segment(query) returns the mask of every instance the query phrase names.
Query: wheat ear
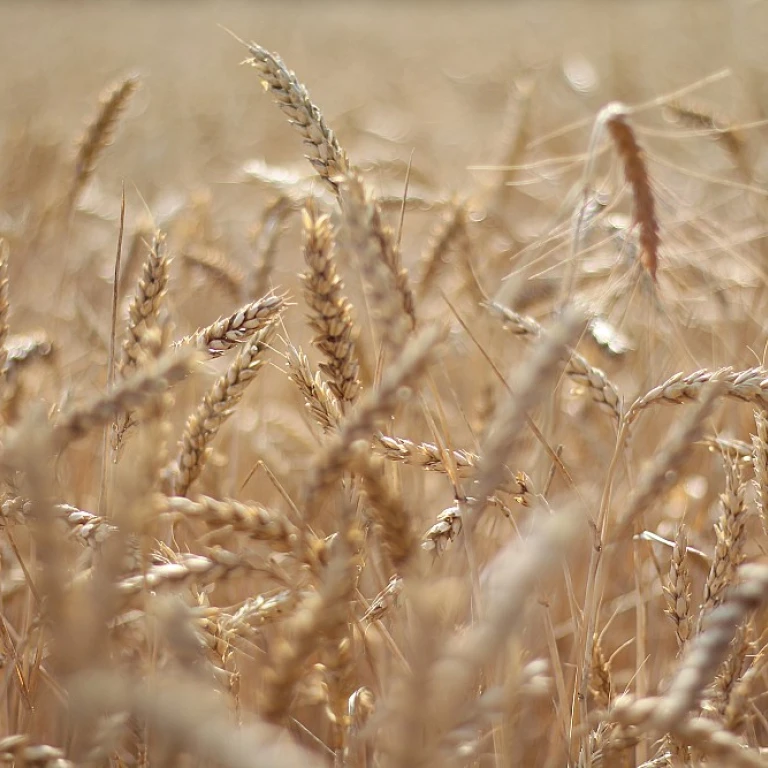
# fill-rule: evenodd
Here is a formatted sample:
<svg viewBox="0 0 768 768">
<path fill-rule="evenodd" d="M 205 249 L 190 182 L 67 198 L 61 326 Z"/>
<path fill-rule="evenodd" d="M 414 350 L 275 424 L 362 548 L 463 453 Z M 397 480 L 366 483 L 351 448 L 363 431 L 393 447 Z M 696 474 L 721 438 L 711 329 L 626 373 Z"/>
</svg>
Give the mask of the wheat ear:
<svg viewBox="0 0 768 768">
<path fill-rule="evenodd" d="M 101 94 L 98 113 L 89 125 L 79 143 L 74 168 L 74 177 L 71 183 L 66 210 L 70 211 L 74 209 L 82 192 L 92 177 L 103 151 L 112 142 L 118 122 L 130 99 L 139 86 L 139 78 L 135 75 L 130 75 L 110 86 Z"/>
<path fill-rule="evenodd" d="M 752 437 L 752 460 L 754 472 L 754 482 L 759 512 L 764 532 L 768 534 L 768 419 L 765 411 L 756 411 L 754 415 L 757 434 Z"/>
<path fill-rule="evenodd" d="M 167 255 L 165 236 L 158 231 L 155 235 L 133 298 L 129 306 L 128 319 L 125 338 L 117 365 L 117 372 L 120 378 L 124 379 L 139 367 L 139 360 L 142 355 L 143 340 L 147 330 L 159 325 L 163 299 L 167 290 L 170 268 L 170 260 Z"/>
<path fill-rule="evenodd" d="M 598 121 L 603 123 L 623 164 L 625 177 L 632 191 L 634 203 L 634 216 L 639 228 L 639 241 L 642 249 L 641 262 L 650 275 L 655 281 L 658 262 L 658 256 L 660 241 L 658 220 L 656 216 L 654 195 L 652 191 L 644 153 L 639 144 L 628 118 L 629 112 L 623 104 L 613 103 L 605 107 L 598 116 Z"/>
<path fill-rule="evenodd" d="M 248 303 L 229 316 L 220 318 L 213 323 L 198 330 L 193 334 L 182 338 L 174 342 L 174 347 L 190 346 L 205 352 L 212 358 L 220 357 L 224 353 L 245 343 L 256 333 L 269 326 L 283 310 L 285 306 L 285 297 L 278 295 L 268 295 L 258 300 Z"/>
<path fill-rule="evenodd" d="M 360 177 L 356 175 L 349 175 L 343 181 L 341 191 L 347 234 L 350 246 L 359 258 L 362 273 L 367 284 L 374 315 L 379 324 L 384 342 L 396 350 L 401 347 L 409 331 L 416 327 L 415 302 L 407 271 L 401 266 L 399 255 L 393 241 L 392 232 L 383 224 L 378 204 Z"/>
<path fill-rule="evenodd" d="M 666 612 L 675 626 L 675 631 L 679 652 L 681 652 L 692 633 L 692 610 L 691 602 L 692 582 L 688 566 L 687 555 L 687 536 L 685 527 L 681 524 L 678 529 L 670 563 L 669 575 L 667 583 L 664 588 L 667 605 Z"/>
<path fill-rule="evenodd" d="M 310 324 L 316 335 L 313 341 L 325 358 L 320 367 L 327 377 L 333 393 L 342 406 L 355 401 L 359 390 L 359 366 L 355 346 L 358 333 L 353 320 L 351 304 L 343 294 L 343 284 L 337 272 L 333 250 L 333 232 L 328 216 L 318 214 L 316 204 L 310 198 L 303 213 L 304 245 L 304 257 L 309 270 L 303 274 L 305 299 L 311 311 Z"/>
<path fill-rule="evenodd" d="M 246 62 L 256 69 L 266 89 L 270 91 L 278 105 L 301 136 L 308 151 L 307 158 L 327 186 L 334 194 L 339 194 L 336 178 L 347 173 L 350 167 L 348 158 L 319 109 L 311 100 L 308 91 L 292 71 L 287 68 L 279 56 L 268 51 L 255 43 L 251 43 L 247 46 L 252 58 Z"/>
<path fill-rule="evenodd" d="M 255 333 L 243 348 L 225 374 L 218 379 L 207 393 L 194 413 L 189 417 L 181 441 L 177 457 L 167 472 L 175 496 L 186 496 L 190 486 L 199 476 L 207 460 L 210 444 L 243 396 L 247 387 L 253 380 L 264 364 L 264 353 L 274 332 L 274 324 Z"/>
</svg>

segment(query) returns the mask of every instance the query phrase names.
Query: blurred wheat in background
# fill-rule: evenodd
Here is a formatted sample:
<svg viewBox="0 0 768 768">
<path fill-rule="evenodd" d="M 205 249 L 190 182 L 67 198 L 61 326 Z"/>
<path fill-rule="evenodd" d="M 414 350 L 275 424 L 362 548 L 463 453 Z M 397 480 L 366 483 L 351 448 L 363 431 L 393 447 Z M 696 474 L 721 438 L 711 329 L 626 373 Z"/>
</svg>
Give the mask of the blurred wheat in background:
<svg viewBox="0 0 768 768">
<path fill-rule="evenodd" d="M 762 2 L 313 4 L 6 2 L 0 12 L 0 762 L 21 766 L 394 766 L 768 766 L 768 343 L 767 6 Z"/>
</svg>

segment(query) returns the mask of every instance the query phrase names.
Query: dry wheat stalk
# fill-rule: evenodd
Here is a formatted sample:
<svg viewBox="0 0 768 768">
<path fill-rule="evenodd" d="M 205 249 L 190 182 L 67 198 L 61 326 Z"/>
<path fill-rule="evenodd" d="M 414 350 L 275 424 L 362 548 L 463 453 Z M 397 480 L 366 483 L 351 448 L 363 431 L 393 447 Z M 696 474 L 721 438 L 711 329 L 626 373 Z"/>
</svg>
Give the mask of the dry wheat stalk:
<svg viewBox="0 0 768 768">
<path fill-rule="evenodd" d="M 274 546 L 279 547 L 287 551 L 292 549 L 297 535 L 295 526 L 282 515 L 270 511 L 260 505 L 251 503 L 246 504 L 230 499 L 216 499 L 206 496 L 198 496 L 194 500 L 181 496 L 164 497 L 162 505 L 162 513 L 176 514 L 186 519 L 200 519 L 212 528 L 231 527 L 234 531 L 248 534 L 253 539 L 270 542 Z"/>
<path fill-rule="evenodd" d="M 358 257 L 362 273 L 368 288 L 372 310 L 385 344 L 396 351 L 401 347 L 409 331 L 416 327 L 414 300 L 407 271 L 400 265 L 399 254 L 394 244 L 391 231 L 383 225 L 378 204 L 359 176 L 350 174 L 342 181 L 341 192 L 347 236 L 352 250 Z"/>
<path fill-rule="evenodd" d="M 639 229 L 639 241 L 642 249 L 641 262 L 652 278 L 656 279 L 660 241 L 658 220 L 656 216 L 654 196 L 651 187 L 644 154 L 638 143 L 633 129 L 628 119 L 628 110 L 622 104 L 612 103 L 601 110 L 597 121 L 604 124 L 624 167 L 625 178 L 632 191 L 634 206 L 634 217 Z"/>
<path fill-rule="evenodd" d="M 659 404 L 681 404 L 694 401 L 698 399 L 707 383 L 716 380 L 722 383 L 722 394 L 727 397 L 741 401 L 754 403 L 762 407 L 768 407 L 768 371 L 760 366 L 740 371 L 735 371 L 729 367 L 712 371 L 704 369 L 689 374 L 677 373 L 636 400 L 626 411 L 625 420 L 629 425 L 649 406 Z"/>
<path fill-rule="evenodd" d="M 224 375 L 220 377 L 206 394 L 197 409 L 188 419 L 181 441 L 177 457 L 167 472 L 174 496 L 185 496 L 190 486 L 200 474 L 207 460 L 209 445 L 241 399 L 246 389 L 265 363 L 264 356 L 274 331 L 274 324 L 265 327 L 253 334 Z"/>
<path fill-rule="evenodd" d="M 88 126 L 79 144 L 74 166 L 74 175 L 68 195 L 67 210 L 71 212 L 75 207 L 82 192 L 87 185 L 95 171 L 99 159 L 105 148 L 111 144 L 118 122 L 130 99 L 139 86 L 139 78 L 135 75 L 130 75 L 110 86 L 101 94 L 98 114 Z"/>
<path fill-rule="evenodd" d="M 133 298 L 129 306 L 129 316 L 120 358 L 117 362 L 116 369 L 118 376 L 124 379 L 137 369 L 144 345 L 144 337 L 148 329 L 161 325 L 161 312 L 163 299 L 168 286 L 170 262 L 166 252 L 165 236 L 161 232 L 156 232 Z"/>
<path fill-rule="evenodd" d="M 478 675 L 485 664 L 492 663 L 508 644 L 522 622 L 528 595 L 543 578 L 559 567 L 576 530 L 575 516 L 567 514 L 557 514 L 538 523 L 532 534 L 523 540 L 510 542 L 500 551 L 489 565 L 483 579 L 483 613 L 477 622 L 451 636 L 442 648 L 429 676 L 428 704 L 423 711 L 440 730 L 446 732 L 454 726 L 468 700 L 472 700 Z"/>
<path fill-rule="evenodd" d="M 667 603 L 667 614 L 675 625 L 675 632 L 678 645 L 678 652 L 682 651 L 693 630 L 693 621 L 691 607 L 692 582 L 687 561 L 687 536 L 685 526 L 680 525 L 678 529 L 670 563 L 668 582 L 663 588 Z"/>
<path fill-rule="evenodd" d="M 283 310 L 286 305 L 284 295 L 268 295 L 258 300 L 248 303 L 229 316 L 220 318 L 208 326 L 197 330 L 194 334 L 175 341 L 173 347 L 190 346 L 205 352 L 212 358 L 216 358 L 248 341 L 254 334 L 270 326 Z"/>
<path fill-rule="evenodd" d="M 581 355 L 571 348 L 566 351 L 569 356 L 565 366 L 565 374 L 580 386 L 586 389 L 594 402 L 618 424 L 621 420 L 623 401 L 616 386 L 611 382 L 603 371 L 593 366 Z M 542 332 L 540 324 L 532 318 L 522 315 L 495 302 L 485 305 L 503 319 L 505 328 L 517 335 L 538 338 Z"/>
<path fill-rule="evenodd" d="M 358 333 L 353 320 L 351 304 L 343 294 L 343 283 L 337 273 L 333 251 L 333 232 L 327 215 L 319 216 L 315 203 L 311 199 L 303 211 L 304 257 L 309 270 L 302 275 L 305 286 L 305 299 L 311 311 L 310 324 L 316 335 L 313 341 L 325 358 L 320 367 L 329 380 L 330 387 L 341 406 L 356 401 L 359 389 L 359 367 L 355 347 L 355 343 Z"/>
<path fill-rule="evenodd" d="M 747 516 L 741 472 L 738 465 L 725 454 L 724 458 L 725 478 L 725 489 L 720 498 L 722 513 L 715 527 L 717 541 L 711 567 L 705 584 L 703 601 L 700 616 L 700 624 L 708 613 L 721 602 L 728 586 L 734 582 L 737 571 L 743 560 L 743 551 L 746 541 L 746 520 Z"/>
<path fill-rule="evenodd" d="M 113 391 L 100 396 L 83 406 L 71 409 L 61 414 L 54 424 L 54 443 L 60 451 L 73 441 L 83 437 L 91 431 L 112 421 L 116 416 L 139 408 L 167 390 L 170 386 L 184 378 L 191 371 L 195 358 L 188 355 L 170 354 L 159 359 L 155 364 L 138 371 L 115 387 Z"/>
<path fill-rule="evenodd" d="M 271 92 L 278 105 L 301 136 L 308 151 L 307 158 L 327 186 L 334 194 L 338 194 L 337 177 L 347 173 L 350 166 L 348 158 L 329 127 L 319 109 L 311 100 L 306 88 L 286 66 L 278 55 L 271 53 L 255 43 L 250 43 L 247 47 L 252 57 L 245 62 L 256 68 L 265 88 Z"/>
<path fill-rule="evenodd" d="M 757 504 L 764 532 L 768 533 L 768 420 L 765 411 L 756 411 L 754 415 L 757 434 L 752 436 L 752 459 L 754 474 L 754 483 L 756 491 Z"/>
<path fill-rule="evenodd" d="M 304 398 L 306 406 L 315 420 L 322 428 L 324 432 L 329 433 L 336 431 L 343 417 L 340 405 L 330 387 L 322 378 L 318 372 L 313 375 L 309 361 L 302 350 L 288 345 L 287 362 L 289 373 L 289 377 L 298 387 Z"/>
</svg>

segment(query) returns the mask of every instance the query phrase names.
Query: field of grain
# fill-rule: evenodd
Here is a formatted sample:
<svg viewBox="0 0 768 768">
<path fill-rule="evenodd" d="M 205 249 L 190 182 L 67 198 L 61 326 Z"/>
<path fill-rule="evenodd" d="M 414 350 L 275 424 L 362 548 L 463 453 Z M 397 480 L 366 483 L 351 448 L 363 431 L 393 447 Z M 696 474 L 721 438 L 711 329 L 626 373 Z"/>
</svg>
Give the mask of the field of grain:
<svg viewBox="0 0 768 768">
<path fill-rule="evenodd" d="M 768 766 L 768 152 L 768 6 L 763 2 L 318 3 L 4 0 L 0 13 L 0 762 L 21 767 L 301 766 Z"/>
</svg>

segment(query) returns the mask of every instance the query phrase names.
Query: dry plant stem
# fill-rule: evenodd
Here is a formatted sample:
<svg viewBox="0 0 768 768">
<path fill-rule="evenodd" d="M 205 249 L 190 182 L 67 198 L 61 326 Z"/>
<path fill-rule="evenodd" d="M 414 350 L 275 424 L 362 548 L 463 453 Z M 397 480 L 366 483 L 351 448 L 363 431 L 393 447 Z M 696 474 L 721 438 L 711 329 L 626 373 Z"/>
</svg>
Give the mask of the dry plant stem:
<svg viewBox="0 0 768 768">
<path fill-rule="evenodd" d="M 531 360 L 522 370 L 517 381 L 511 384 L 515 395 L 500 403 L 487 435 L 483 438 L 473 492 L 477 502 L 472 504 L 472 516 L 463 523 L 471 531 L 475 526 L 489 498 L 504 484 L 507 474 L 506 463 L 525 423 L 528 412 L 545 394 L 547 384 L 566 348 L 579 334 L 583 327 L 582 318 L 568 309 L 549 334 L 545 336 L 535 350 Z"/>
<path fill-rule="evenodd" d="M 344 180 L 340 191 L 349 243 L 359 260 L 362 273 L 368 289 L 373 313 L 385 345 L 396 351 L 401 348 L 409 331 L 416 327 L 414 300 L 407 273 L 400 265 L 399 255 L 393 246 L 392 234 L 382 223 L 378 205 L 358 175 L 349 175 Z"/>
<path fill-rule="evenodd" d="M 252 57 L 246 61 L 256 69 L 266 89 L 270 91 L 278 105 L 301 136 L 308 152 L 307 158 L 326 185 L 334 194 L 338 194 L 337 178 L 347 173 L 350 167 L 348 157 L 331 131 L 318 107 L 312 102 L 306 88 L 286 66 L 278 55 L 271 53 L 255 43 L 250 43 L 247 47 Z"/>
<path fill-rule="evenodd" d="M 765 411 L 755 411 L 755 420 L 757 434 L 752 437 L 752 458 L 754 473 L 754 482 L 759 511 L 764 533 L 768 534 L 768 419 Z"/>
<path fill-rule="evenodd" d="M 303 213 L 304 257 L 309 270 L 303 275 L 306 301 L 311 311 L 310 325 L 316 334 L 313 342 L 323 354 L 324 360 L 320 367 L 328 379 L 333 393 L 342 406 L 355 401 L 359 390 L 359 367 L 355 346 L 358 333 L 353 320 L 351 304 L 343 294 L 343 284 L 337 273 L 333 251 L 333 233 L 328 217 L 319 215 L 315 203 L 310 199 Z"/>
<path fill-rule="evenodd" d="M 400 388 L 414 384 L 425 371 L 429 363 L 437 355 L 441 333 L 436 327 L 422 331 L 408 342 L 399 356 L 387 369 L 378 388 L 369 393 L 359 401 L 355 410 L 345 417 L 338 435 L 320 456 L 311 473 L 304 495 L 308 505 L 313 506 L 335 483 L 348 465 L 356 450 L 355 444 L 360 440 L 368 441 L 378 421 L 394 412 Z"/>
<path fill-rule="evenodd" d="M 244 504 L 231 499 L 216 499 L 206 496 L 201 496 L 191 499 L 181 496 L 164 497 L 162 505 L 162 513 L 175 513 L 186 519 L 200 519 L 212 528 L 231 527 L 234 531 L 244 533 L 256 540 L 271 542 L 275 546 L 288 552 L 293 548 L 297 535 L 296 528 L 285 516 L 272 512 L 258 504 Z"/>
<path fill-rule="evenodd" d="M 191 346 L 204 352 L 212 358 L 219 357 L 228 351 L 244 344 L 256 333 L 265 329 L 278 317 L 285 307 L 285 300 L 283 296 L 269 295 L 258 300 L 248 303 L 229 316 L 220 318 L 209 326 L 199 329 L 193 334 L 174 342 L 174 347 Z"/>
<path fill-rule="evenodd" d="M 567 352 L 569 356 L 565 366 L 565 374 L 580 386 L 586 388 L 594 402 L 603 410 L 608 413 L 617 424 L 622 420 L 623 401 L 616 386 L 609 380 L 603 371 L 593 366 L 581 355 L 572 348 L 568 348 Z M 516 335 L 537 338 L 542 334 L 542 328 L 534 319 L 515 312 L 493 301 L 486 306 L 501 317 L 506 328 Z"/>
<path fill-rule="evenodd" d="M 137 369 L 143 349 L 143 338 L 149 328 L 159 326 L 162 303 L 168 286 L 170 261 L 166 253 L 165 235 L 156 232 L 133 298 L 129 307 L 129 315 L 125 339 L 122 346 L 121 355 L 117 365 L 117 372 L 120 378 L 125 378 Z"/>
<path fill-rule="evenodd" d="M 194 363 L 194 356 L 174 354 L 159 359 L 157 363 L 135 373 L 117 386 L 113 391 L 96 398 L 84 406 L 66 411 L 57 420 L 54 427 L 54 444 L 60 451 L 74 440 L 81 438 L 97 427 L 103 426 L 119 415 L 138 408 L 165 391 L 173 384 L 184 378 L 190 371 Z"/>
<path fill-rule="evenodd" d="M 194 413 L 188 419 L 177 456 L 170 471 L 173 494 L 179 496 L 185 496 L 190 486 L 200 474 L 207 460 L 209 445 L 241 399 L 247 387 L 264 365 L 264 355 L 274 331 L 274 324 L 256 332 L 242 349 L 226 373 L 216 381 Z"/>
<path fill-rule="evenodd" d="M 105 149 L 112 142 L 118 122 L 130 99 L 139 86 L 139 77 L 131 75 L 109 87 L 101 96 L 99 110 L 95 118 L 89 125 L 79 144 L 74 169 L 74 176 L 69 192 L 66 212 L 71 213 L 75 207 L 83 190 L 87 185 L 94 173 L 100 157 Z"/>
</svg>

